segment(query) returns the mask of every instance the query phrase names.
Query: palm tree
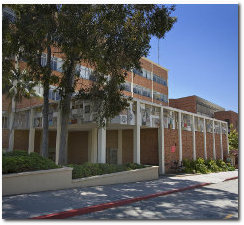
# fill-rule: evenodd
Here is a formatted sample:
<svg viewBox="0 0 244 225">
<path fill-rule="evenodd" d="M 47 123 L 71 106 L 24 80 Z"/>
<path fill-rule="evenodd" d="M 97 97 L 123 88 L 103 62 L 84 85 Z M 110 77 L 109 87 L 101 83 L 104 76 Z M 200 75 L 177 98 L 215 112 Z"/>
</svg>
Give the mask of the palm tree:
<svg viewBox="0 0 244 225">
<path fill-rule="evenodd" d="M 11 100 L 10 120 L 9 125 L 9 145 L 8 150 L 9 152 L 13 151 L 14 143 L 14 123 L 16 111 L 16 103 L 21 102 L 23 97 L 25 98 L 29 98 L 33 96 L 36 96 L 35 91 L 34 89 L 33 89 L 36 84 L 33 80 L 31 76 L 28 72 L 27 69 L 21 70 L 20 70 L 18 61 L 18 56 L 15 56 L 15 68 L 11 69 L 8 77 L 7 82 L 5 85 L 9 88 L 5 89 L 8 98 L 12 99 Z"/>
</svg>

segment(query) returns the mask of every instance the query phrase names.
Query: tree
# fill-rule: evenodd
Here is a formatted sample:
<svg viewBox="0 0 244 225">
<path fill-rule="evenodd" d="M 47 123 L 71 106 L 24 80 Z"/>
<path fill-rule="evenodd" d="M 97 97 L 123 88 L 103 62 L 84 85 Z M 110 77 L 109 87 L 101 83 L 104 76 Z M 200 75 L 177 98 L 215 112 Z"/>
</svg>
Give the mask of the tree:
<svg viewBox="0 0 244 225">
<path fill-rule="evenodd" d="M 233 124 L 230 124 L 230 132 L 228 136 L 229 142 L 229 146 L 230 150 L 238 150 L 239 146 L 238 144 L 239 140 L 239 136 L 237 131 L 236 130 L 235 128 L 234 130 Z"/>
<path fill-rule="evenodd" d="M 14 125 L 16 109 L 16 104 L 21 101 L 23 97 L 28 98 L 35 95 L 33 88 L 36 85 L 32 77 L 27 69 L 20 69 L 19 64 L 19 58 L 22 52 L 22 49 L 20 45 L 18 36 L 16 34 L 15 20 L 12 17 L 12 20 L 8 18 L 4 14 L 3 19 L 3 55 L 2 59 L 3 71 L 3 77 L 2 81 L 3 89 L 2 87 L 3 94 L 7 94 L 7 97 L 11 99 L 11 104 L 9 128 L 9 145 L 8 150 L 9 152 L 13 151 L 14 145 Z"/>
<path fill-rule="evenodd" d="M 176 18 L 170 16 L 172 11 L 174 11 L 174 7 L 167 7 L 163 5 L 123 5 L 62 5 L 58 14 L 58 22 L 59 46 L 61 50 L 66 56 L 63 75 L 59 87 L 61 95 L 61 130 L 60 134 L 59 153 L 59 164 L 65 164 L 66 152 L 65 150 L 67 145 L 66 140 L 71 98 L 76 86 L 76 65 L 82 61 L 87 63 L 93 68 L 94 84 L 91 88 L 81 89 L 77 97 L 87 97 L 100 103 L 98 120 L 100 125 L 105 126 L 104 121 L 114 116 L 127 106 L 126 98 L 122 94 L 121 84 L 125 81 L 126 71 L 135 68 L 140 69 L 140 60 L 142 56 L 147 56 L 150 48 L 150 40 L 152 36 L 163 38 L 176 21 Z"/>
<path fill-rule="evenodd" d="M 19 4 L 17 5 L 9 5 L 14 11 L 16 16 L 16 20 L 14 24 L 15 35 L 18 39 L 18 45 L 23 49 L 22 56 L 25 60 L 28 68 L 34 77 L 36 81 L 40 81 L 42 85 L 44 90 L 43 97 L 44 102 L 43 107 L 43 129 L 41 153 L 42 156 L 48 158 L 48 131 L 49 123 L 48 125 L 49 97 L 49 90 L 50 84 L 56 83 L 58 80 L 54 74 L 52 74 L 51 64 L 52 50 L 52 46 L 55 46 L 55 38 L 57 27 L 56 21 L 57 5 L 23 5 Z M 44 51 L 48 52 L 47 53 L 47 57 L 46 64 L 41 64 L 41 58 Z"/>
</svg>

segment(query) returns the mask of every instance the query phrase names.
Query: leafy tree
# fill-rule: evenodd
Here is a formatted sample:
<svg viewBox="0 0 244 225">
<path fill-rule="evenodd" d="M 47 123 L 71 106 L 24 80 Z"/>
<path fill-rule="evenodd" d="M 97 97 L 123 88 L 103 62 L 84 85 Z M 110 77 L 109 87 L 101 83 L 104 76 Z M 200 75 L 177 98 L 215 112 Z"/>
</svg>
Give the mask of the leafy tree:
<svg viewBox="0 0 244 225">
<path fill-rule="evenodd" d="M 94 85 L 90 88 L 81 89 L 77 97 L 87 97 L 99 103 L 99 116 L 98 120 L 100 125 L 105 126 L 104 121 L 114 116 L 127 106 L 126 98 L 122 94 L 123 88 L 120 86 L 125 82 L 126 71 L 135 68 L 140 69 L 140 60 L 142 56 L 147 56 L 150 48 L 150 40 L 152 36 L 163 38 L 176 21 L 176 18 L 170 16 L 172 11 L 174 11 L 174 7 L 167 7 L 163 5 L 121 5 L 62 5 L 58 14 L 58 41 L 60 49 L 66 56 L 63 75 L 59 87 L 61 95 L 61 127 L 60 138 L 60 143 L 57 143 L 60 149 L 59 156 L 59 164 L 65 164 L 67 142 L 66 144 L 67 129 L 69 117 L 71 96 L 74 93 L 77 82 L 76 75 L 77 77 L 76 66 L 82 61 L 88 63 L 93 69 L 94 81 Z"/>
<path fill-rule="evenodd" d="M 41 153 L 42 157 L 48 157 L 48 127 L 49 95 L 49 90 L 50 84 L 56 83 L 58 80 L 55 75 L 52 74 L 51 64 L 52 50 L 52 46 L 55 46 L 55 38 L 57 27 L 56 21 L 57 5 L 23 5 L 19 4 L 17 5 L 9 5 L 14 11 L 16 16 L 16 20 L 13 27 L 14 33 L 14 39 L 18 39 L 17 45 L 22 48 L 22 52 L 21 57 L 25 59 L 28 68 L 36 81 L 40 81 L 42 85 L 44 90 L 43 97 L 44 102 L 43 107 L 43 129 Z M 46 50 L 47 56 L 46 65 L 42 64 L 41 61 L 42 53 Z"/>
<path fill-rule="evenodd" d="M 234 130 L 233 124 L 230 124 L 230 132 L 228 136 L 229 142 L 229 146 L 230 150 L 238 150 L 239 146 L 238 144 L 239 140 L 239 136 L 237 131 L 236 130 L 235 128 Z"/>
<path fill-rule="evenodd" d="M 19 64 L 19 59 L 21 52 L 22 54 L 22 49 L 19 43 L 19 39 L 16 35 L 16 28 L 14 24 L 16 20 L 11 20 L 4 15 L 3 18 L 3 55 L 2 59 L 3 71 L 3 78 L 2 82 L 3 88 L 2 87 L 3 94 L 7 94 L 7 97 L 11 99 L 11 104 L 9 128 L 9 144 L 8 151 L 11 152 L 13 151 L 14 143 L 14 125 L 16 109 L 16 103 L 21 102 L 23 97 L 28 98 L 35 95 L 33 88 L 34 88 L 35 84 L 32 77 L 27 69 L 20 69 Z"/>
</svg>

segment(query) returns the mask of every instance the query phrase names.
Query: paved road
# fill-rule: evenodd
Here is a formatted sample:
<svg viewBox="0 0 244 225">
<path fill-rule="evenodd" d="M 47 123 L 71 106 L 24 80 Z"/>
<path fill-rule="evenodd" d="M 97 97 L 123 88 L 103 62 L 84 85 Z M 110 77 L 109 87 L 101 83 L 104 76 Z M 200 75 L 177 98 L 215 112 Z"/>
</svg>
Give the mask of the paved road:
<svg viewBox="0 0 244 225">
<path fill-rule="evenodd" d="M 221 219 L 238 219 L 238 180 L 232 180 L 230 181 L 222 182 L 201 188 L 196 189 L 150 199 L 123 206 L 102 211 L 74 217 L 72 219 L 86 220 L 90 219 L 95 220 L 101 219 L 118 220 L 124 219 L 128 220 L 151 219 L 149 220 L 160 219 L 189 219 L 197 219 L 202 220 L 206 219 L 210 220 Z"/>
<path fill-rule="evenodd" d="M 221 182 L 223 188 L 223 181 L 227 178 L 238 176 L 238 171 L 231 171 L 229 172 L 214 173 L 210 174 L 186 176 L 163 176 L 156 180 L 123 184 L 119 184 L 82 188 L 78 188 L 55 191 L 50 191 L 27 194 L 24 194 L 12 196 L 7 196 L 2 198 L 2 215 L 3 219 L 25 219 L 38 216 L 65 211 L 73 209 L 81 208 L 114 201 L 148 195 L 159 192 L 171 190 L 175 188 L 180 188 L 202 183 L 207 182 L 216 183 Z M 233 195 L 233 200 L 237 199 L 237 193 L 230 192 L 220 189 L 215 191 L 220 194 L 220 200 L 222 195 L 227 196 L 223 199 L 228 199 L 228 193 Z M 190 193 L 201 194 L 196 199 L 204 195 L 198 188 L 189 192 Z M 179 194 L 174 195 L 168 196 L 172 202 L 178 200 L 173 198 Z M 174 202 L 174 207 L 178 208 L 178 204 Z M 181 195 L 185 195 L 186 191 Z M 142 204 L 138 201 L 138 205 Z"/>
</svg>

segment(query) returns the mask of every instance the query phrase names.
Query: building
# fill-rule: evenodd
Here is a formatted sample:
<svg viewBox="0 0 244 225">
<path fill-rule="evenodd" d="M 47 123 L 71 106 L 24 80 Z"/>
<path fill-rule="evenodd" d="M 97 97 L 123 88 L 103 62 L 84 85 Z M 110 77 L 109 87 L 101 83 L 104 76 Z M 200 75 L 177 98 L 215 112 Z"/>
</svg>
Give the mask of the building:
<svg viewBox="0 0 244 225">
<path fill-rule="evenodd" d="M 226 110 L 222 107 L 204 99 L 199 97 L 200 96 L 192 95 L 194 96 L 189 96 L 176 99 L 169 99 L 169 106 L 180 109 L 190 112 L 200 114 L 198 115 L 202 115 L 214 118 L 214 113 L 218 111 L 222 111 Z"/>
<path fill-rule="evenodd" d="M 96 105 L 88 100 L 76 100 L 72 99 L 67 141 L 67 155 L 66 162 L 80 164 L 85 162 L 100 163 L 112 163 L 119 164 L 131 162 L 152 165 L 159 165 L 161 174 L 170 172 L 173 161 L 181 162 L 184 159 L 194 159 L 201 157 L 208 159 L 225 159 L 228 154 L 227 122 L 209 117 L 207 113 L 203 114 L 197 113 L 197 110 L 201 104 L 199 102 L 194 112 L 187 109 L 179 109 L 168 106 L 168 70 L 161 66 L 145 58 L 141 58 L 141 63 L 142 71 L 132 70 L 127 72 L 124 95 L 133 97 L 133 100 L 129 102 L 129 107 L 107 123 L 105 128 L 99 128 L 95 122 L 96 114 Z M 42 98 L 33 98 L 29 100 L 25 99 L 17 106 L 16 118 L 14 124 L 14 149 L 21 149 L 30 152 L 35 152 L 39 153 L 41 148 L 42 128 L 42 106 L 43 102 Z M 55 91 L 55 87 L 52 86 L 49 95 L 50 102 L 49 117 L 49 152 L 50 158 L 57 162 L 59 153 L 59 147 L 57 146 L 59 135 L 58 135 L 60 124 L 58 106 L 60 98 L 59 94 Z M 3 148 L 8 148 L 9 99 L 3 96 L 2 103 L 2 121 L 3 119 L 2 140 Z M 77 71 L 81 75 L 76 87 L 77 91 L 81 85 L 91 85 L 93 81 L 92 68 L 85 63 L 77 64 Z M 58 76 L 62 75 L 62 54 L 55 53 L 51 63 L 53 71 Z M 40 84 L 35 89 L 38 95 L 42 96 L 43 90 Z M 42 65 L 46 65 L 46 55 L 44 51 L 42 58 Z M 24 61 L 19 64 L 22 69 L 26 66 Z"/>
<path fill-rule="evenodd" d="M 170 172 L 173 161 L 181 161 L 184 159 L 195 159 L 199 157 L 215 159 L 225 159 L 228 154 L 227 123 L 223 121 L 197 114 L 174 108 L 168 106 L 167 102 L 168 90 L 167 84 L 168 76 L 168 71 L 159 65 L 144 58 L 142 60 L 142 72 L 136 71 L 128 71 L 128 76 L 126 79 L 126 88 L 125 95 L 134 97 L 130 103 L 130 107 L 108 122 L 106 128 L 99 128 L 95 122 L 96 114 L 96 106 L 90 101 L 72 100 L 72 108 L 71 110 L 67 141 L 67 163 L 76 163 L 80 164 L 85 162 L 114 163 L 118 164 L 132 162 L 160 166 L 160 173 Z M 39 153 L 40 149 L 42 132 L 42 98 L 34 98 L 30 100 L 24 100 L 17 106 L 16 121 L 15 119 L 14 149 L 21 149 Z M 49 139 L 49 155 L 56 163 L 58 159 L 59 149 L 56 144 L 59 121 L 58 103 L 60 98 L 56 92 L 54 87 L 50 90 Z M 3 148 L 8 148 L 8 109 L 9 101 L 3 96 Z M 86 65 L 80 64 L 80 78 L 81 84 L 92 84 L 90 68 Z M 37 86 L 35 91 L 42 95 L 42 86 Z M 55 65 L 53 68 L 55 73 L 61 73 Z M 42 61 L 45 63 L 45 54 Z M 57 62 L 62 61 L 57 58 Z"/>
<path fill-rule="evenodd" d="M 230 124 L 233 124 L 233 128 L 237 130 L 238 132 L 239 130 L 239 120 L 238 113 L 228 110 L 230 111 L 219 111 L 214 113 L 214 118 L 225 121 L 228 123 L 228 132 L 230 132 Z"/>
</svg>

